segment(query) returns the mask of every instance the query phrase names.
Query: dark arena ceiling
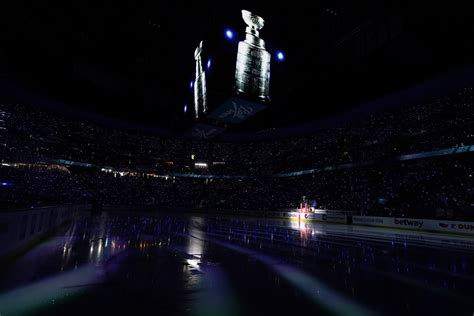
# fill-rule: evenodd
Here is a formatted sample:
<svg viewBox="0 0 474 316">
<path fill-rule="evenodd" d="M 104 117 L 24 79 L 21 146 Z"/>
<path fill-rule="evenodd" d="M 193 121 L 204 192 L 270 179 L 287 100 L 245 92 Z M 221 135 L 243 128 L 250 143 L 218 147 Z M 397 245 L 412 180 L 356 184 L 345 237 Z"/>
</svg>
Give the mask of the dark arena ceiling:
<svg viewBox="0 0 474 316">
<path fill-rule="evenodd" d="M 439 4 L 425 1 L 336 0 L 299 3 L 284 1 L 263 2 L 227 1 L 207 2 L 143 1 L 93 1 L 64 1 L 57 5 L 42 1 L 29 3 L 12 1 L 2 4 L 1 21 L 0 71 L 3 79 L 7 79 L 36 94 L 48 97 L 77 110 L 177 131 L 189 126 L 182 108 L 189 100 L 189 83 L 194 71 L 193 51 L 201 38 L 212 44 L 216 52 L 229 51 L 234 55 L 245 28 L 240 13 L 241 8 L 252 11 L 263 17 L 266 23 L 261 33 L 272 53 L 278 49 L 285 53 L 285 61 L 278 64 L 273 56 L 271 92 L 274 101 L 268 108 L 235 128 L 244 131 L 255 131 L 292 125 L 338 113 L 359 104 L 405 88 L 439 74 L 472 62 L 473 56 L 472 38 L 472 10 L 455 2 Z M 226 27 L 236 31 L 238 39 L 229 42 L 224 35 Z M 225 65 L 232 73 L 234 65 Z M 216 61 L 220 56 L 210 56 Z"/>
</svg>

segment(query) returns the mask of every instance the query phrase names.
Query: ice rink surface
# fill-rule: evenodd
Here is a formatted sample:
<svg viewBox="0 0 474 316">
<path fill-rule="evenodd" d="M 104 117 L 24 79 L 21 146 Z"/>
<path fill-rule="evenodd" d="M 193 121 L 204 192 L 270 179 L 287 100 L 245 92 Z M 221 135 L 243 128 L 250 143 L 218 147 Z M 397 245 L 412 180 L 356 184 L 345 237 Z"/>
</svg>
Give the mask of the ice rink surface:
<svg viewBox="0 0 474 316">
<path fill-rule="evenodd" d="M 0 272 L 0 312 L 1 316 L 16 315 L 147 315 L 151 314 L 172 315 L 299 315 L 472 315 L 474 311 L 474 238 L 466 237 L 357 226 L 311 223 L 285 220 L 150 213 L 102 213 L 79 218 L 25 253 L 5 263 Z"/>
</svg>

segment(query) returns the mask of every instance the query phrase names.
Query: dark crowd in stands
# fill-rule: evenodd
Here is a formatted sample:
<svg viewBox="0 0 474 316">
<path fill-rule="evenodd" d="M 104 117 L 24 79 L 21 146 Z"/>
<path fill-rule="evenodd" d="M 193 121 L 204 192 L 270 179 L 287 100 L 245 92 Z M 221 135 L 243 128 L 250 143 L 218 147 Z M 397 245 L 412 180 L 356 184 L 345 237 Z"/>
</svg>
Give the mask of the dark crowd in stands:
<svg viewBox="0 0 474 316">
<path fill-rule="evenodd" d="M 229 143 L 204 140 L 162 138 L 134 131 L 107 128 L 63 118 L 30 105 L 6 104 L 0 105 L 0 149 L 2 164 L 0 168 L 0 205 L 2 209 L 66 203 L 94 203 L 119 205 L 149 205 L 206 209 L 274 210 L 296 208 L 303 195 L 316 200 L 318 208 L 330 210 L 344 210 L 366 215 L 474 220 L 474 152 L 470 152 L 411 160 L 396 159 L 402 155 L 433 151 L 446 148 L 458 148 L 474 144 L 474 92 L 469 86 L 451 95 L 422 104 L 409 104 L 326 130 L 322 130 L 311 136 L 247 143 Z M 290 177 L 274 177 L 280 173 L 303 170 L 313 168 L 323 169 L 316 173 Z M 193 178 L 188 175 L 213 175 L 217 178 Z M 196 162 L 208 164 L 205 168 L 194 167 Z M 352 167 L 338 168 L 338 166 L 354 162 Z"/>
</svg>

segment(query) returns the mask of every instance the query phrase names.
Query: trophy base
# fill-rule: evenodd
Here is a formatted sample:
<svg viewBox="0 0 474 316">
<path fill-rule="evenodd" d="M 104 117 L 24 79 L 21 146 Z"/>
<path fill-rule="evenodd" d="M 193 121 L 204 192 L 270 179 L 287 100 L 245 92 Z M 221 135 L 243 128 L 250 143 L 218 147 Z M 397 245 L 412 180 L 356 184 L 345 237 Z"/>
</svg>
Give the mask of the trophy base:
<svg viewBox="0 0 474 316">
<path fill-rule="evenodd" d="M 250 96 L 243 91 L 243 90 L 235 88 L 235 95 L 240 98 L 243 99 L 250 101 L 248 102 L 265 103 L 263 104 L 270 102 L 271 100 L 269 96 L 267 95 L 254 96 Z"/>
</svg>

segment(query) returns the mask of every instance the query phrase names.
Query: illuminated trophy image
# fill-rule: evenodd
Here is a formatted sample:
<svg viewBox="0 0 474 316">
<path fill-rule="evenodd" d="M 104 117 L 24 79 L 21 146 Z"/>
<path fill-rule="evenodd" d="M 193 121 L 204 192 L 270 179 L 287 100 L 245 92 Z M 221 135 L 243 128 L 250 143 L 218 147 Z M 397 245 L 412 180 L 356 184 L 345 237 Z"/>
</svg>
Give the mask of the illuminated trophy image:
<svg viewBox="0 0 474 316">
<path fill-rule="evenodd" d="M 198 119 L 199 115 L 200 107 L 203 113 L 207 113 L 207 106 L 206 83 L 206 75 L 204 71 L 203 71 L 201 54 L 202 50 L 203 41 L 201 41 L 199 45 L 196 49 L 194 53 L 194 57 L 196 62 L 196 66 L 194 86 L 194 98 L 195 118 Z"/>
<path fill-rule="evenodd" d="M 259 98 L 262 102 L 269 100 L 270 66 L 271 56 L 265 49 L 265 42 L 259 36 L 259 30 L 263 28 L 264 24 L 264 19 L 246 10 L 242 10 L 242 16 L 245 23 L 247 24 L 245 41 L 239 41 L 235 77 L 237 93 Z"/>
</svg>

